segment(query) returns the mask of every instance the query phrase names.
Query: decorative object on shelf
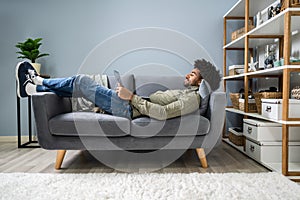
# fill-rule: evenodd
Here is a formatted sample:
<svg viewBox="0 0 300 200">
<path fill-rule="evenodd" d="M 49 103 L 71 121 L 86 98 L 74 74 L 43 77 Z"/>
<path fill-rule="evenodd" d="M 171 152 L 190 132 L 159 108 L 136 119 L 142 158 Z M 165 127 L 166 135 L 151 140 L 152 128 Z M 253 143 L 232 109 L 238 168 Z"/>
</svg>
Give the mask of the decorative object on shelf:
<svg viewBox="0 0 300 200">
<path fill-rule="evenodd" d="M 268 69 L 274 67 L 274 63 L 276 59 L 275 57 L 276 53 L 276 44 L 271 44 L 273 45 L 266 45 L 265 48 L 265 62 L 264 60 L 265 68 Z"/>
<path fill-rule="evenodd" d="M 244 95 L 245 92 L 243 88 L 239 90 L 239 95 L 240 93 L 239 98 L 241 99 L 245 99 L 245 93 Z M 254 98 L 252 94 L 252 92 L 249 88 L 248 93 L 248 97 L 249 99 L 253 99 Z"/>
<path fill-rule="evenodd" d="M 274 67 L 280 67 L 281 66 L 281 62 L 282 61 L 278 60 L 274 62 Z"/>
<path fill-rule="evenodd" d="M 278 3 L 275 7 L 271 6 L 268 8 L 268 19 L 269 19 L 275 16 L 281 12 L 281 7 L 282 7 L 281 3 Z"/>
<path fill-rule="evenodd" d="M 256 15 L 256 19 L 255 20 L 256 24 L 254 25 L 258 26 L 262 24 L 263 22 L 261 12 L 260 10 Z"/>
<path fill-rule="evenodd" d="M 300 62 L 300 61 L 299 57 L 298 59 L 293 57 L 290 57 L 290 63 L 293 63 Z M 280 60 L 280 65 L 283 66 L 284 64 L 284 60 L 282 57 Z"/>
<path fill-rule="evenodd" d="M 40 63 L 36 63 L 36 59 L 50 55 L 47 53 L 40 53 L 39 49 L 42 44 L 41 42 L 42 38 L 32 39 L 33 38 L 29 38 L 24 42 L 19 42 L 14 46 L 20 49 L 21 50 L 15 53 L 21 54 L 22 55 L 17 58 L 27 59 L 31 61 L 31 63 L 38 73 L 40 73 L 40 69 L 41 65 Z"/>
<path fill-rule="evenodd" d="M 278 3 L 275 8 L 275 13 L 276 15 L 280 13 L 281 11 L 282 4 L 280 3 Z"/>
<path fill-rule="evenodd" d="M 256 66 L 258 63 L 259 62 L 254 62 L 253 59 L 253 57 L 251 57 L 251 62 L 249 63 L 248 64 L 249 67 L 248 72 L 252 72 L 256 71 Z"/>
<path fill-rule="evenodd" d="M 291 90 L 291 96 L 296 99 L 300 100 L 300 86 L 297 86 Z"/>
</svg>

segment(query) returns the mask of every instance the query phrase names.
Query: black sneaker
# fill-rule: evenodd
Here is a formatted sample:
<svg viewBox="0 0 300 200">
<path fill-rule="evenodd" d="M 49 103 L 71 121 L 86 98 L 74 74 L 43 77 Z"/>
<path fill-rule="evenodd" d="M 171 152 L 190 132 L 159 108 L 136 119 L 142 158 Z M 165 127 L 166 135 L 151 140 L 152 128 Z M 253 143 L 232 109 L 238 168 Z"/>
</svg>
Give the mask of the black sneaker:
<svg viewBox="0 0 300 200">
<path fill-rule="evenodd" d="M 17 92 L 18 97 L 26 97 L 28 96 L 25 90 L 27 83 L 33 83 L 33 80 L 32 82 L 31 77 L 36 75 L 37 74 L 35 70 L 30 63 L 25 61 L 26 62 L 21 62 L 17 64 L 16 69 L 17 90 Z"/>
</svg>

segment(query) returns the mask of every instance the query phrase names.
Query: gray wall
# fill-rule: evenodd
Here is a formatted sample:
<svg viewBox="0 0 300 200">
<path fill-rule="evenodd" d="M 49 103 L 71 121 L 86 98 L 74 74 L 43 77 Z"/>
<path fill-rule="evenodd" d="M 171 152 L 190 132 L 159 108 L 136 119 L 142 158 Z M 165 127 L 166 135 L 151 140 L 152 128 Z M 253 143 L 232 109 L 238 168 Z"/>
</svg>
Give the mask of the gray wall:
<svg viewBox="0 0 300 200">
<path fill-rule="evenodd" d="M 0 0 L 0 34 L 1 32 L 0 43 L 1 76 L 0 80 L 1 98 L 1 109 L 0 136 L 15 136 L 17 131 L 16 120 L 15 66 L 19 60 L 17 58 L 15 44 L 29 37 L 43 37 L 43 44 L 41 50 L 51 55 L 37 61 L 43 65 L 41 73 L 56 77 L 60 77 L 72 75 L 78 72 L 78 68 L 88 54 L 95 46 L 111 36 L 131 29 L 147 27 L 159 27 L 171 29 L 186 34 L 203 46 L 212 58 L 217 66 L 222 70 L 223 22 L 223 16 L 230 7 L 234 5 L 237 0 L 219 0 L 215 1 L 199 0 L 93 0 L 86 1 L 78 0 L 12 0 Z M 161 62 L 164 58 L 166 63 L 173 66 L 185 64 L 172 56 L 163 57 L 155 60 L 155 52 L 147 62 Z M 144 63 L 135 61 L 141 57 L 140 52 L 135 56 L 130 56 L 118 64 L 128 65 L 129 61 L 137 65 Z M 182 66 L 178 69 L 182 74 L 190 71 L 190 66 Z M 26 117 L 23 113 L 23 119 L 26 123 Z M 149 73 L 153 69 L 149 66 Z M 24 108 L 24 99 L 21 104 Z"/>
</svg>

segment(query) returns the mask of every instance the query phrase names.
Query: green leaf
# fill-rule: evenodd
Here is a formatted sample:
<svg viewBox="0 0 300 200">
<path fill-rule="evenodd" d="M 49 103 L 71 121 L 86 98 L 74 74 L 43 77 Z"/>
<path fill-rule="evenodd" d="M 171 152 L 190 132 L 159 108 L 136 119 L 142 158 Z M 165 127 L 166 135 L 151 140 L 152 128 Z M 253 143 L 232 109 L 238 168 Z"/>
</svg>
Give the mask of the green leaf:
<svg viewBox="0 0 300 200">
<path fill-rule="evenodd" d="M 26 58 L 30 60 L 34 63 L 37 58 L 45 56 L 46 56 L 50 55 L 46 53 L 40 54 L 39 50 L 38 50 L 42 44 L 41 42 L 42 38 L 37 38 L 35 39 L 29 38 L 24 42 L 18 42 L 15 46 L 15 47 L 20 49 L 21 50 L 15 53 L 17 53 L 23 55 L 18 57 L 19 58 Z"/>
<path fill-rule="evenodd" d="M 43 53 L 45 54 L 41 54 L 36 58 L 44 57 L 45 56 L 49 56 L 49 54 L 47 53 Z"/>
</svg>

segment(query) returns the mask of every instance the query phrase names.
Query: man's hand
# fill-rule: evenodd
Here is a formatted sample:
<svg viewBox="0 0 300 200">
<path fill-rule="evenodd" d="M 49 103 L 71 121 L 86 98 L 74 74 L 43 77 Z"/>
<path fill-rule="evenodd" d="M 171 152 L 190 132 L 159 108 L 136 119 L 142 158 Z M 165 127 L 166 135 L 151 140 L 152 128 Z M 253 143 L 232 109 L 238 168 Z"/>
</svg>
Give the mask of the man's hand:
<svg viewBox="0 0 300 200">
<path fill-rule="evenodd" d="M 116 91 L 119 97 L 124 100 L 128 100 L 128 101 L 132 99 L 133 95 L 133 93 L 131 91 L 124 87 L 120 86 L 119 82 L 118 84 L 118 88 L 117 86 Z"/>
</svg>

